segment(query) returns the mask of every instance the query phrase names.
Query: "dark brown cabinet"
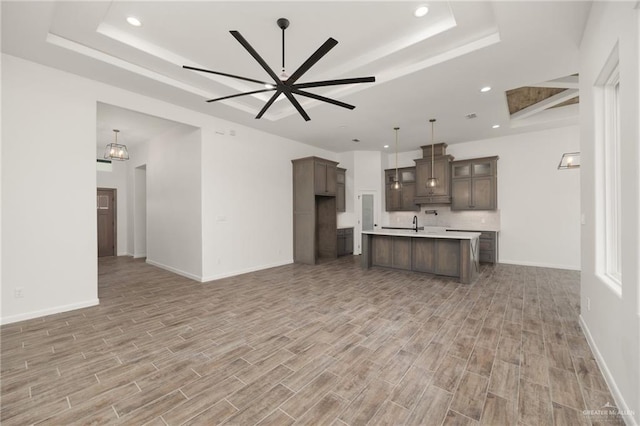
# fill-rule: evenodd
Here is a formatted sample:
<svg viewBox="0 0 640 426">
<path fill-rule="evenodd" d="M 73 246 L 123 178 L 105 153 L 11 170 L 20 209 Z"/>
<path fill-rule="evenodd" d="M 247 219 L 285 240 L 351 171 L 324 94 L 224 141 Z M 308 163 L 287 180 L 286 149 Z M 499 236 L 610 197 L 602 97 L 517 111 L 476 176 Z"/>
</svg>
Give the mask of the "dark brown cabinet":
<svg viewBox="0 0 640 426">
<path fill-rule="evenodd" d="M 497 210 L 497 164 L 498 156 L 458 161 L 455 161 L 451 164 L 452 182 L 451 186 L 452 190 L 452 199 L 451 210 Z"/>
<path fill-rule="evenodd" d="M 336 179 L 336 204 L 338 212 L 346 212 L 346 169 L 342 168 L 337 168 Z"/>
<path fill-rule="evenodd" d="M 353 253 L 353 228 L 341 228 L 337 230 L 337 255 L 340 256 L 351 254 Z"/>
<path fill-rule="evenodd" d="M 416 185 L 415 190 L 416 194 L 415 201 L 419 204 L 451 204 L 451 163 L 454 157 L 444 154 L 447 145 L 442 143 L 435 145 L 434 151 L 433 168 L 433 177 L 437 178 L 438 182 L 437 186 L 432 188 L 426 186 L 427 180 L 432 177 L 432 170 L 431 147 L 427 146 L 423 147 L 424 158 L 414 160 L 416 164 Z"/>
<path fill-rule="evenodd" d="M 472 232 L 480 232 L 481 234 L 479 240 L 479 249 L 478 258 L 481 263 L 491 263 L 493 264 L 498 263 L 498 232 L 494 231 L 464 230 L 457 229 L 455 230 L 451 229 L 451 231 Z"/>
<path fill-rule="evenodd" d="M 321 258 L 332 259 L 337 257 L 337 247 L 336 234 L 337 230 L 336 181 L 337 163 L 332 161 L 315 157 L 300 158 L 292 161 L 293 173 L 293 252 L 294 262 L 299 263 L 315 264 Z"/>
<path fill-rule="evenodd" d="M 481 231 L 481 234 L 479 242 L 479 258 L 480 262 L 485 263 L 491 263 L 493 264 L 498 263 L 498 232 L 492 231 Z"/>
<path fill-rule="evenodd" d="M 415 204 L 416 180 L 416 167 L 398 168 L 398 179 L 401 184 L 400 189 L 393 189 L 392 185 L 395 181 L 396 173 L 396 169 L 389 169 L 385 170 L 385 199 L 386 211 L 420 211 L 419 205 Z"/>
<path fill-rule="evenodd" d="M 315 195 L 336 195 L 337 183 L 337 163 L 329 160 L 314 158 L 314 179 Z"/>
</svg>

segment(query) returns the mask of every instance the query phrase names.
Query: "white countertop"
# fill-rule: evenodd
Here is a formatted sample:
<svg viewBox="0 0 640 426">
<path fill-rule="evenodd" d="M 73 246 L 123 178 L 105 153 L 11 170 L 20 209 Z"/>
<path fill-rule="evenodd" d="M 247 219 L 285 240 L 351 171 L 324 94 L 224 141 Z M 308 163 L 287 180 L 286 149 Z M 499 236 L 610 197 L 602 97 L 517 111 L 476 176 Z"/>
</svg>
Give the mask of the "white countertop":
<svg viewBox="0 0 640 426">
<path fill-rule="evenodd" d="M 470 240 L 481 237 L 479 232 L 466 232 L 446 231 L 446 228 L 440 227 L 432 227 L 430 230 L 428 226 L 424 229 L 417 232 L 413 230 L 399 229 L 383 229 L 371 231 L 362 231 L 363 234 L 378 235 L 412 237 L 432 238 L 453 239 L 466 239 Z"/>
</svg>

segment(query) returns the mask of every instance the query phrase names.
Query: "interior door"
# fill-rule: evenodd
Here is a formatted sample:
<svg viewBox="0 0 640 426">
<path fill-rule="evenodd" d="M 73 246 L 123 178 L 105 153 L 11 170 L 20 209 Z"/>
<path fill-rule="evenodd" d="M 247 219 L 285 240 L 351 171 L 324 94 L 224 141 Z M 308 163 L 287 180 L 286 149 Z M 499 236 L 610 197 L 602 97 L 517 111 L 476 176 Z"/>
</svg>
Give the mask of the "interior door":
<svg viewBox="0 0 640 426">
<path fill-rule="evenodd" d="M 374 230 L 374 198 L 373 194 L 362 194 L 362 231 L 370 231 Z"/>
<path fill-rule="evenodd" d="M 376 229 L 380 205 L 377 191 L 368 190 L 364 190 L 358 192 L 358 201 L 356 205 L 356 213 L 358 218 L 354 233 L 354 254 L 361 254 L 362 231 L 372 230 Z"/>
<path fill-rule="evenodd" d="M 99 188 L 97 191 L 97 209 L 98 251 L 98 257 L 115 256 L 116 238 L 116 190 Z"/>
</svg>

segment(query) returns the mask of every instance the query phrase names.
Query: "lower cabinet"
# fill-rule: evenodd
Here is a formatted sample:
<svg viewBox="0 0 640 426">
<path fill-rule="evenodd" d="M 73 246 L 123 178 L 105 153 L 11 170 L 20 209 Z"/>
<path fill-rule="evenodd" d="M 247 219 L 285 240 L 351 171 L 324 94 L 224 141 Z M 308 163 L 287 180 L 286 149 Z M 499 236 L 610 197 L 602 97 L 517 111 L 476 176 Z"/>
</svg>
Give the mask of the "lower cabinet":
<svg viewBox="0 0 640 426">
<path fill-rule="evenodd" d="M 454 231 L 471 232 L 480 232 L 481 234 L 479 240 L 479 261 L 482 263 L 489 263 L 493 264 L 498 263 L 498 231 L 484 231 L 464 229 L 466 230 L 457 229 Z"/>
<path fill-rule="evenodd" d="M 479 245 L 480 245 L 479 252 L 479 258 L 480 262 L 487 263 L 498 263 L 498 243 L 497 232 L 491 231 L 482 231 L 481 233 Z"/>
<path fill-rule="evenodd" d="M 351 254 L 353 253 L 353 228 L 338 228 L 337 231 L 337 255 L 340 256 Z"/>
</svg>

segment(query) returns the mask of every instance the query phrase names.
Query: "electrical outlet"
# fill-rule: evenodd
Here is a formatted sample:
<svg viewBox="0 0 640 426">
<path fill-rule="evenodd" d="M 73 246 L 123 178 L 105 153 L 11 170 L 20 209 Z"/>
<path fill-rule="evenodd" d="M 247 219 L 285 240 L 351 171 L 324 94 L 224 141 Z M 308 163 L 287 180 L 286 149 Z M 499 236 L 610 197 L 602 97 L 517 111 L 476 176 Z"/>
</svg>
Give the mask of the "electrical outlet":
<svg viewBox="0 0 640 426">
<path fill-rule="evenodd" d="M 23 292 L 23 288 L 19 287 L 16 287 L 14 290 L 14 297 L 17 298 L 22 298 L 24 297 Z"/>
<path fill-rule="evenodd" d="M 589 297 L 587 297 L 587 311 L 590 311 L 591 309 L 591 301 Z"/>
</svg>

